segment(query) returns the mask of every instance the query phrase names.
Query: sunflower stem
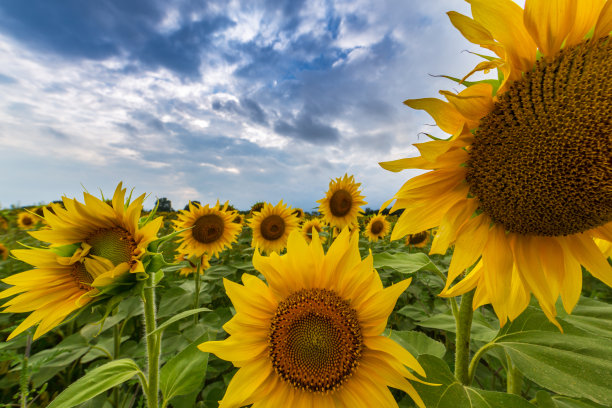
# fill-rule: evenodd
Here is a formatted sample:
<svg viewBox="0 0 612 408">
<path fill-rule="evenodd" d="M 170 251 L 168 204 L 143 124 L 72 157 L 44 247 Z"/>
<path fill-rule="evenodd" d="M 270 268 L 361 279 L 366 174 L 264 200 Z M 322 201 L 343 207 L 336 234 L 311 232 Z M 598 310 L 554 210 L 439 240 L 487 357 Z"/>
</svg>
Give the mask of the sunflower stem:
<svg viewBox="0 0 612 408">
<path fill-rule="evenodd" d="M 507 367 L 507 393 L 512 394 L 521 395 L 521 391 L 523 383 L 523 375 L 512 362 L 509 356 L 506 353 Z"/>
<path fill-rule="evenodd" d="M 149 276 L 143 290 L 143 297 L 145 321 L 147 356 L 147 361 L 148 365 L 147 370 L 148 377 L 146 393 L 148 408 L 158 408 L 159 372 L 159 367 L 160 347 L 161 339 L 160 334 L 151 334 L 156 328 L 155 291 L 154 274 L 149 272 Z"/>
<path fill-rule="evenodd" d="M 27 408 L 27 398 L 29 393 L 28 389 L 29 381 L 29 374 L 28 363 L 31 349 L 32 337 L 31 333 L 28 331 L 26 342 L 26 346 L 22 363 L 21 371 L 20 376 L 20 394 L 21 408 Z"/>
<path fill-rule="evenodd" d="M 463 385 L 469 385 L 470 341 L 470 335 L 473 316 L 473 309 L 472 307 L 474 294 L 473 290 L 462 295 L 458 315 L 456 321 L 456 340 L 455 363 L 455 376 Z"/>
<path fill-rule="evenodd" d="M 200 258 L 197 263 L 196 271 L 194 279 L 195 283 L 194 302 L 193 308 L 198 310 L 199 306 L 200 284 L 201 284 L 200 271 L 201 270 L 202 258 Z M 195 313 L 194 316 L 194 325 L 197 325 L 199 317 L 199 313 Z"/>
<path fill-rule="evenodd" d="M 113 353 L 113 359 L 118 359 L 120 352 L 121 336 L 120 329 L 117 323 L 113 328 L 113 338 L 114 342 Z M 112 392 L 114 405 L 118 408 L 119 406 L 119 386 L 114 387 Z"/>
</svg>

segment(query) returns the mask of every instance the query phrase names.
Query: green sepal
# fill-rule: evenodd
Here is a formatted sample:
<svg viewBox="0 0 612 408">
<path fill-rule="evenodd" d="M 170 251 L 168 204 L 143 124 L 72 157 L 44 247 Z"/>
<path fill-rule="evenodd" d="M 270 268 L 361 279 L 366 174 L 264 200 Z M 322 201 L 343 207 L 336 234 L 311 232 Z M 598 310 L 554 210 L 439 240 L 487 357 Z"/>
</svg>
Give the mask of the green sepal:
<svg viewBox="0 0 612 408">
<path fill-rule="evenodd" d="M 160 253 L 155 253 L 145 256 L 143 263 L 144 267 L 147 273 L 153 273 L 160 270 L 161 268 L 170 264 L 166 262 L 162 254 Z"/>
<path fill-rule="evenodd" d="M 139 228 L 141 228 L 145 225 L 152 220 L 156 213 L 159 205 L 159 201 L 156 201 L 155 207 L 152 210 L 147 216 L 146 218 L 144 217 L 140 218 L 139 222 L 138 223 Z"/>
<path fill-rule="evenodd" d="M 161 246 L 161 245 L 175 237 L 179 234 L 185 231 L 190 229 L 191 228 L 188 228 L 184 229 L 175 231 L 172 233 L 165 236 L 159 238 L 149 244 L 147 248 L 147 251 L 153 253 L 158 253 Z"/>
<path fill-rule="evenodd" d="M 76 243 L 74 244 L 64 245 L 62 246 L 49 248 L 49 250 L 61 257 L 72 257 L 72 256 L 77 249 L 81 248 L 81 243 Z"/>
</svg>

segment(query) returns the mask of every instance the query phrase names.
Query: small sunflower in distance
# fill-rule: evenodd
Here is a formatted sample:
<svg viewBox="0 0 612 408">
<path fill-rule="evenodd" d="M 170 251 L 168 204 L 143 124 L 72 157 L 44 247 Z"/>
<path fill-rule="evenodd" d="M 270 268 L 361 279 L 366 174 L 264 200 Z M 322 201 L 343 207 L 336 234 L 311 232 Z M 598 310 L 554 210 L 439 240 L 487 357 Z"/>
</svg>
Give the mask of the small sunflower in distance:
<svg viewBox="0 0 612 408">
<path fill-rule="evenodd" d="M 275 207 L 268 203 L 264 203 L 261 211 L 253 213 L 253 217 L 249 221 L 249 225 L 253 232 L 252 243 L 252 247 L 259 248 L 266 253 L 275 252 L 279 253 L 286 247 L 289 234 L 298 227 L 298 218 L 292 213 L 292 209 L 287 207 L 281 200 Z"/>
<path fill-rule="evenodd" d="M 612 18 L 612 1 L 560 1 L 526 0 L 524 10 L 510 0 L 470 0 L 472 18 L 453 12 L 448 13 L 452 23 L 468 40 L 498 55 L 478 64 L 472 72 L 497 68 L 502 78 L 493 88 L 491 81 L 473 83 L 457 94 L 441 90 L 448 102 L 432 98 L 406 100 L 407 106 L 428 111 L 442 131 L 453 135 L 447 140 L 442 139 L 416 144 L 422 156 L 380 164 L 387 170 L 398 171 L 408 168 L 431 170 L 407 181 L 395 196 L 396 201 L 391 211 L 405 208 L 392 233 L 392 240 L 439 226 L 430 252 L 444 254 L 449 246 L 454 244 L 454 252 L 442 296 L 456 296 L 475 289 L 474 307 L 491 303 L 502 325 L 509 319 L 513 320 L 526 308 L 533 293 L 549 320 L 558 325 L 555 304 L 560 295 L 566 312 L 570 313 L 579 299 L 582 286 L 581 265 L 605 284 L 612 287 L 612 268 L 595 242 L 595 238 L 612 241 L 612 123 L 609 119 L 612 112 L 611 88 L 612 44 L 609 37 Z M 455 279 L 472 266 L 469 273 L 453 286 Z"/>
<path fill-rule="evenodd" d="M 230 247 L 232 243 L 236 241 L 237 237 L 241 230 L 241 225 L 233 222 L 237 213 L 231 211 L 227 211 L 227 201 L 221 209 L 218 201 L 214 207 L 207 205 L 203 207 L 201 205 L 190 203 L 189 210 L 182 210 L 179 214 L 177 220 L 174 220 L 175 230 L 187 229 L 179 234 L 180 240 L 178 251 L 185 254 L 189 257 L 200 257 L 206 253 L 211 257 L 215 256 L 225 248 Z"/>
<path fill-rule="evenodd" d="M 324 223 L 318 218 L 314 218 L 307 221 L 303 224 L 301 228 L 302 234 L 305 240 L 309 243 L 311 243 L 313 230 L 316 230 L 318 234 L 322 231 L 324 227 Z"/>
<path fill-rule="evenodd" d="M 9 226 L 9 224 L 5 217 L 1 215 L 0 216 L 0 230 L 8 230 Z"/>
<path fill-rule="evenodd" d="M 267 284 L 250 274 L 242 274 L 242 285 L 224 279 L 225 290 L 236 310 L 236 315 L 222 327 L 231 335 L 226 340 L 206 342 L 198 346 L 200 350 L 216 354 L 219 358 L 233 362 L 240 369 L 232 379 L 219 408 L 236 408 L 251 404 L 255 407 L 328 407 L 345 408 L 398 407 L 388 387 L 398 388 L 407 393 L 419 407 L 424 408 L 424 403 L 409 380 L 421 382 L 407 368 L 425 377 L 424 369 L 409 352 L 389 338 L 381 335 L 398 298 L 410 284 L 410 278 L 384 289 L 371 255 L 362 260 L 358 248 L 358 236 L 349 237 L 348 230 L 343 230 L 325 255 L 318 234 L 314 232 L 309 245 L 297 230 L 290 235 L 287 253 L 282 256 L 273 254 L 267 258 L 255 252 L 252 265 L 265 277 Z"/>
<path fill-rule="evenodd" d="M 132 202 L 125 203 L 125 191 L 120 183 L 117 187 L 110 205 L 89 194 L 84 192 L 85 205 L 74 199 L 63 198 L 65 209 L 55 208 L 55 215 L 45 208 L 44 215 L 49 228 L 45 230 L 29 232 L 32 236 L 51 245 L 46 249 L 13 250 L 12 254 L 18 259 L 32 265 L 34 269 L 7 277 L 2 281 L 13 286 L 0 293 L 0 298 L 17 295 L 5 303 L 3 312 L 19 313 L 32 312 L 10 335 L 9 340 L 33 325 L 39 324 L 34 335 L 35 340 L 59 324 L 72 312 L 95 300 L 102 300 L 101 291 L 108 291 L 116 284 L 115 290 L 123 290 L 136 284 L 136 274 L 145 271 L 141 260 L 149 244 L 156 239 L 162 220 L 161 216 L 140 227 L 139 220 L 145 195 L 141 195 Z"/>
<path fill-rule="evenodd" d="M 17 223 L 17 224 L 20 229 L 33 229 L 39 221 L 39 218 L 31 213 L 26 211 L 23 211 L 18 214 Z"/>
<path fill-rule="evenodd" d="M 242 225 L 244 221 L 244 217 L 241 214 L 237 213 L 236 213 L 235 217 L 232 222 L 236 223 L 237 224 Z"/>
<path fill-rule="evenodd" d="M 419 248 L 423 248 L 429 243 L 431 235 L 430 235 L 429 231 L 424 231 L 414 234 L 408 234 L 405 239 L 405 245 L 410 247 Z"/>
<path fill-rule="evenodd" d="M 186 277 L 194 274 L 197 272 L 198 266 L 185 256 L 187 255 L 181 253 L 177 253 L 175 257 L 175 261 L 178 262 L 185 261 L 189 262 L 189 266 L 179 269 L 179 275 Z M 205 254 L 200 258 L 200 275 L 204 274 L 206 269 L 210 267 L 209 259 L 211 258 Z"/>
<path fill-rule="evenodd" d="M 360 195 L 359 187 L 361 183 L 355 183 L 353 176 L 348 177 L 346 173 L 342 178 L 337 178 L 331 181 L 327 192 L 325 198 L 317 201 L 320 205 L 319 209 L 325 221 L 328 225 L 342 229 L 347 226 L 357 223 L 358 217 L 362 212 L 361 207 L 368 203 L 363 200 L 364 196 Z"/>
<path fill-rule="evenodd" d="M 375 242 L 385 237 L 390 231 L 390 225 L 385 216 L 380 214 L 372 217 L 369 221 L 365 228 L 364 232 L 364 236 L 368 238 L 370 241 Z"/>
<path fill-rule="evenodd" d="M 300 208 L 296 208 L 294 209 L 293 210 L 293 214 L 300 220 L 304 218 L 304 211 Z"/>
<path fill-rule="evenodd" d="M 1 242 L 0 245 L 0 257 L 2 260 L 6 260 L 8 257 L 9 252 L 5 245 L 4 246 Z"/>
</svg>

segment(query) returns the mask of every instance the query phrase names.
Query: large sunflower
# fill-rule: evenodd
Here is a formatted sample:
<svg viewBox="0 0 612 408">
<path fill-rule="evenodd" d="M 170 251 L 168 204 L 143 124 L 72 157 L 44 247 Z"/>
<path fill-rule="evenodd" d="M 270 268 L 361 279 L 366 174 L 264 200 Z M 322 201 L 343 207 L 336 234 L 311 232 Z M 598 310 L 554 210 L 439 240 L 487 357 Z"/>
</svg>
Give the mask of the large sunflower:
<svg viewBox="0 0 612 408">
<path fill-rule="evenodd" d="M 228 203 L 227 201 L 222 208 L 217 200 L 216 205 L 211 207 L 207 205 L 203 207 L 199 204 L 189 203 L 189 210 L 183 210 L 179 213 L 178 219 L 174 221 L 176 230 L 187 229 L 179 234 L 181 238 L 178 250 L 190 257 L 200 257 L 206 253 L 210 257 L 215 256 L 225 248 L 230 247 L 232 243 L 236 241 L 237 237 L 241 230 L 241 225 L 233 222 L 236 216 L 236 211 L 227 211 Z"/>
<path fill-rule="evenodd" d="M 343 177 L 337 178 L 329 182 L 329 189 L 323 199 L 317 201 L 320 205 L 319 210 L 323 215 L 325 221 L 328 225 L 342 229 L 346 226 L 356 224 L 358 217 L 362 212 L 360 207 L 368 203 L 363 200 L 364 196 L 360 195 L 359 187 L 362 183 L 355 183 L 353 176 L 348 177 L 346 173 Z"/>
<path fill-rule="evenodd" d="M 455 296 L 476 288 L 474 307 L 491 302 L 502 324 L 518 316 L 526 307 L 533 292 L 549 319 L 556 323 L 555 301 L 561 296 L 565 310 L 571 312 L 580 295 L 582 282 L 581 265 L 612 287 L 612 269 L 592 238 L 612 241 L 612 121 L 611 75 L 612 49 L 608 34 L 612 28 L 612 2 L 527 0 L 524 11 L 510 0 L 470 0 L 473 19 L 454 12 L 449 13 L 452 22 L 468 40 L 493 51 L 497 56 L 478 65 L 473 71 L 498 68 L 503 78 L 497 92 L 490 82 L 473 83 L 458 94 L 442 91 L 448 102 L 430 98 L 405 101 L 408 106 L 428 111 L 442 130 L 453 135 L 448 139 L 416 144 L 422 156 L 380 164 L 391 172 L 414 168 L 433 170 L 409 180 L 394 197 L 396 201 L 392 210 L 405 209 L 393 231 L 392 239 L 440 226 L 432 245 L 431 253 L 444 253 L 452 243 L 455 247 L 443 296 Z M 455 279 L 476 263 L 466 276 L 452 288 Z"/>
<path fill-rule="evenodd" d="M 141 260 L 149 243 L 157 238 L 157 233 L 162 221 L 161 216 L 140 229 L 138 224 L 144 193 L 130 204 L 124 204 L 126 190 L 122 188 L 120 183 L 115 192 L 111 206 L 89 194 L 84 192 L 85 205 L 74 199 L 63 198 L 65 209 L 55 207 L 55 215 L 45 208 L 44 215 L 49 229 L 29 233 L 36 238 L 51 244 L 49 249 L 12 250 L 15 257 L 35 267 L 35 269 L 4 278 L 3 282 L 14 286 L 0 293 L 0 299 L 19 294 L 5 303 L 3 312 L 33 312 L 10 334 L 9 339 L 40 322 L 33 338 L 37 338 L 59 324 L 70 313 L 84 306 L 101 292 L 97 290 L 121 280 L 125 285 L 133 273 L 145 272 Z"/>
<path fill-rule="evenodd" d="M 299 220 L 289 207 L 281 201 L 275 206 L 265 202 L 260 212 L 254 212 L 252 217 L 249 221 L 249 225 L 252 229 L 253 233 L 252 238 L 252 247 L 258 247 L 266 253 L 275 252 L 280 252 L 286 247 L 289 234 L 298 227 Z"/>
<path fill-rule="evenodd" d="M 253 263 L 256 269 L 263 274 L 268 284 L 249 274 L 242 275 L 243 286 L 224 279 L 226 291 L 238 313 L 223 327 L 231 336 L 223 341 L 206 342 L 200 345 L 200 350 L 213 353 L 241 368 L 231 381 L 221 403 L 220 408 L 232 408 L 252 404 L 252 408 L 289 406 L 293 407 L 364 408 L 398 406 L 387 386 L 400 389 L 409 394 L 420 408 L 425 406 L 408 379 L 419 381 L 406 367 L 425 377 L 424 370 L 412 355 L 392 340 L 381 335 L 398 298 L 409 286 L 410 278 L 384 289 L 370 255 L 362 261 L 359 252 L 357 234 L 350 239 L 348 231 L 344 229 L 325 255 L 318 234 L 314 233 L 309 246 L 297 230 L 290 235 L 287 254 L 265 257 L 255 252 Z"/>
<path fill-rule="evenodd" d="M 389 233 L 390 229 L 390 225 L 385 216 L 380 214 L 379 214 L 370 218 L 370 219 L 365 227 L 364 232 L 364 236 L 367 237 L 370 241 L 375 242 L 385 237 Z"/>
</svg>

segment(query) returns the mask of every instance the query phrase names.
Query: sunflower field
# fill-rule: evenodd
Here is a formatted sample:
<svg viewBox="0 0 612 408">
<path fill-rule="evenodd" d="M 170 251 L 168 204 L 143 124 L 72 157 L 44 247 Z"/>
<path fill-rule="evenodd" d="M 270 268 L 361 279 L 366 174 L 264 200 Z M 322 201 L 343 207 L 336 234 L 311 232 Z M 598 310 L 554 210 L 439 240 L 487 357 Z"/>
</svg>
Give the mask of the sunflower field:
<svg viewBox="0 0 612 408">
<path fill-rule="evenodd" d="M 427 98 L 406 100 L 408 107 L 427 111 L 447 137 L 416 144 L 420 156 L 379 163 L 385 170 L 421 169 L 423 173 L 410 179 L 376 211 L 368 209 L 361 184 L 349 173 L 332 179 L 307 211 L 284 202 L 258 202 L 240 212 L 228 202 L 202 203 L 193 200 L 180 212 L 144 208 L 145 193 L 137 197 L 121 182 L 111 195 L 72 197 L 33 207 L 0 209 L 0 403 L 1 407 L 204 408 L 319 408 L 601 408 L 612 407 L 612 88 L 609 69 L 612 65 L 612 3 L 608 1 L 527 1 L 524 10 L 509 0 L 471 0 L 472 17 L 449 11 L 450 22 L 471 42 L 493 52 L 463 78 L 448 77 L 461 92 L 440 91 L 446 100 Z M 472 82 L 466 80 L 476 71 L 496 71 L 499 78 Z"/>
</svg>

